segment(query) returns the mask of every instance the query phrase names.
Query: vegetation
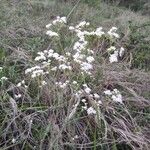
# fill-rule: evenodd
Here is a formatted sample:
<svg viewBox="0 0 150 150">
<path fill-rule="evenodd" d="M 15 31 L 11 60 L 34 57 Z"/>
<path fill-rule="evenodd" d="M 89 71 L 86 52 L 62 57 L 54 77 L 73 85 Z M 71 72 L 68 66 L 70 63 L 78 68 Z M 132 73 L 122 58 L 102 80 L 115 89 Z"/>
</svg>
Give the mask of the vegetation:
<svg viewBox="0 0 150 150">
<path fill-rule="evenodd" d="M 81 0 L 77 1 L 73 0 L 21 0 L 6 1 L 1 2 L 0 9 L 0 113 L 0 149 L 5 150 L 28 150 L 32 149 L 43 150 L 74 150 L 78 149 L 93 150 L 150 150 L 150 144 L 149 127 L 150 119 L 150 66 L 150 30 L 149 13 L 143 10 L 149 1 L 131 2 L 130 7 L 126 1 Z"/>
</svg>

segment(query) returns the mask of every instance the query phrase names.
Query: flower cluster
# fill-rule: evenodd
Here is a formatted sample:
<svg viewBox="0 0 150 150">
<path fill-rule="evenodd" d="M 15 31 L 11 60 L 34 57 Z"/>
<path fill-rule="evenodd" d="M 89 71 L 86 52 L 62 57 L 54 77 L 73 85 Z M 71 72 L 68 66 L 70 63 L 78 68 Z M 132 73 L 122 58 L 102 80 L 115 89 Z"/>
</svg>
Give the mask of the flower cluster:
<svg viewBox="0 0 150 150">
<path fill-rule="evenodd" d="M 125 50 L 122 46 L 119 50 L 115 48 L 117 47 L 114 46 L 112 46 L 106 50 L 109 52 L 110 52 L 109 61 L 111 62 L 109 63 L 118 62 L 118 59 L 119 57 L 122 58 L 124 54 Z"/>
<path fill-rule="evenodd" d="M 55 20 L 51 23 L 46 25 L 46 28 L 49 29 L 53 26 L 60 25 L 58 24 L 63 24 L 67 23 L 67 21 L 66 17 L 63 17 L 57 16 Z M 49 30 L 45 33 L 51 37 L 58 37 L 59 36 L 58 33 L 51 30 Z"/>
<path fill-rule="evenodd" d="M 79 74 L 84 77 L 87 76 L 92 77 L 92 72 L 95 68 L 93 66 L 95 62 L 95 53 L 90 46 L 89 38 L 91 36 L 100 40 L 104 36 L 108 37 L 108 34 L 112 38 L 119 38 L 119 36 L 116 32 L 117 28 L 113 26 L 108 32 L 104 32 L 102 27 L 99 27 L 93 30 L 85 29 L 90 26 L 90 22 L 83 21 L 75 26 L 69 26 L 65 23 L 67 23 L 66 17 L 57 17 L 53 22 L 45 26 L 49 30 L 45 33 L 52 38 L 56 36 L 58 37 L 62 36 L 55 30 L 59 25 L 60 28 L 63 23 L 63 26 L 67 27 L 72 34 L 75 34 L 75 39 L 77 39 L 73 44 L 73 46 L 66 52 L 67 47 L 62 53 L 60 51 L 59 54 L 56 46 L 56 50 L 50 49 L 45 50 L 38 52 L 34 60 L 35 61 L 35 65 L 25 70 L 25 75 L 30 75 L 32 79 L 38 78 L 40 82 L 39 88 L 47 85 L 45 78 L 55 74 L 57 72 L 58 76 L 54 76 L 55 84 L 57 89 L 57 87 L 63 91 L 67 89 L 68 85 L 73 89 L 74 95 L 80 99 L 83 103 L 82 110 L 87 112 L 88 115 L 92 114 L 95 115 L 96 113 L 96 108 L 103 104 L 100 99 L 100 95 L 94 92 L 88 85 L 88 83 L 82 84 L 74 80 L 72 82 L 72 77 L 68 77 L 63 79 L 58 75 L 62 75 L 69 72 L 68 76 L 69 75 L 74 74 Z M 109 59 L 110 63 L 114 62 L 118 62 L 118 58 L 123 56 L 124 52 L 124 48 L 122 46 L 119 50 L 114 46 L 112 46 L 107 49 L 107 51 L 110 55 Z M 122 103 L 122 96 L 120 92 L 116 89 L 112 91 L 108 90 L 104 91 L 105 94 L 110 97 L 113 101 Z M 17 86 L 25 86 L 25 82 L 21 81 Z M 95 104 L 93 105 L 88 102 L 89 98 Z M 21 97 L 19 95 L 15 97 Z M 82 97 L 86 97 L 85 99 Z"/>
<path fill-rule="evenodd" d="M 0 78 L 0 81 L 4 81 L 8 80 L 8 78 L 4 76 Z"/>
<path fill-rule="evenodd" d="M 113 38 L 113 37 L 118 38 L 119 38 L 119 35 L 116 33 L 117 29 L 116 27 L 112 27 L 108 32 L 109 35 Z"/>
<path fill-rule="evenodd" d="M 110 97 L 114 102 L 118 102 L 122 104 L 123 103 L 122 96 L 119 90 L 115 89 L 113 89 L 113 91 L 108 90 L 104 91 L 104 94 Z"/>
</svg>

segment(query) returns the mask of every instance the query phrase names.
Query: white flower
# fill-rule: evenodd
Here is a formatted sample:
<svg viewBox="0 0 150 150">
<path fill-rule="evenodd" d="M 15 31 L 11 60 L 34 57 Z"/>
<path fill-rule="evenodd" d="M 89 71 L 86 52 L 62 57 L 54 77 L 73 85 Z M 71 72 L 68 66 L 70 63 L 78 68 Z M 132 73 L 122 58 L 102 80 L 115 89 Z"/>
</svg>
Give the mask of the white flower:
<svg viewBox="0 0 150 150">
<path fill-rule="evenodd" d="M 25 84 L 25 81 L 23 80 L 20 82 L 23 84 Z"/>
<path fill-rule="evenodd" d="M 102 101 L 100 100 L 96 103 L 99 105 L 103 104 L 102 103 Z"/>
<path fill-rule="evenodd" d="M 48 29 L 52 26 L 51 22 L 50 24 L 47 24 L 46 27 Z"/>
<path fill-rule="evenodd" d="M 20 87 L 21 86 L 21 82 L 20 81 L 17 85 L 17 87 Z"/>
<path fill-rule="evenodd" d="M 68 56 L 71 56 L 71 53 L 70 52 L 66 52 L 67 57 Z"/>
<path fill-rule="evenodd" d="M 63 83 L 62 82 L 58 82 L 54 83 L 58 86 L 60 86 L 58 87 L 63 89 L 66 88 L 66 87 L 69 82 L 69 80 L 67 80 Z"/>
<path fill-rule="evenodd" d="M 58 37 L 59 36 L 58 33 L 54 32 L 50 30 L 45 33 L 51 37 L 55 36 Z"/>
<path fill-rule="evenodd" d="M 104 91 L 105 95 L 107 95 L 111 96 L 111 98 L 113 101 L 123 103 L 122 100 L 122 96 L 119 90 L 115 89 L 113 89 L 113 91 L 108 90 Z"/>
<path fill-rule="evenodd" d="M 59 18 L 61 19 L 63 23 L 67 23 L 67 19 L 68 18 L 64 17 Z"/>
<path fill-rule="evenodd" d="M 16 139 L 14 137 L 12 140 L 13 145 L 16 141 Z"/>
<path fill-rule="evenodd" d="M 90 107 L 87 109 L 87 111 L 88 115 L 92 114 L 96 114 L 96 112 L 94 108 Z"/>
<path fill-rule="evenodd" d="M 44 71 L 40 69 L 41 70 L 34 70 L 32 73 L 31 77 L 34 78 L 36 77 L 44 74 Z"/>
<path fill-rule="evenodd" d="M 94 98 L 99 99 L 101 97 L 96 93 L 92 94 L 94 95 Z"/>
<path fill-rule="evenodd" d="M 69 26 L 69 30 L 73 31 L 75 28 L 73 26 Z"/>
<path fill-rule="evenodd" d="M 112 100 L 116 102 L 123 103 L 122 100 L 122 95 L 120 94 L 116 94 L 118 95 L 112 95 Z"/>
<path fill-rule="evenodd" d="M 115 46 L 111 46 L 111 47 L 106 50 L 109 52 L 117 50 L 116 49 L 116 47 Z"/>
<path fill-rule="evenodd" d="M 117 62 L 118 62 L 118 56 L 115 54 L 111 54 L 109 58 L 110 63 Z"/>
<path fill-rule="evenodd" d="M 76 84 L 77 84 L 77 81 L 74 81 L 71 83 Z"/>
<path fill-rule="evenodd" d="M 53 20 L 52 24 L 55 25 L 58 23 L 67 23 L 67 19 L 68 18 L 64 17 L 57 16 L 55 20 Z"/>
<path fill-rule="evenodd" d="M 3 67 L 0 67 L 0 73 L 2 71 Z"/>
<path fill-rule="evenodd" d="M 106 95 L 112 95 L 112 92 L 109 90 L 105 90 L 104 93 Z"/>
<path fill-rule="evenodd" d="M 80 100 L 84 103 L 86 102 L 86 99 L 84 99 Z"/>
<path fill-rule="evenodd" d="M 43 80 L 41 83 L 43 86 L 48 84 L 47 83 L 47 82 Z"/>
<path fill-rule="evenodd" d="M 56 59 L 56 61 L 59 57 L 59 54 L 57 53 L 53 53 L 52 57 Z"/>
<path fill-rule="evenodd" d="M 20 94 L 16 94 L 13 96 L 17 99 L 21 98 L 23 96 Z"/>
<path fill-rule="evenodd" d="M 86 59 L 89 63 L 93 62 L 95 60 L 94 57 L 90 56 L 89 55 Z"/>
<path fill-rule="evenodd" d="M 56 71 L 57 69 L 56 65 L 55 67 L 51 68 L 52 71 Z"/>
<path fill-rule="evenodd" d="M 119 36 L 116 32 L 117 28 L 116 27 L 112 27 L 108 32 L 108 33 L 111 37 L 115 36 L 113 37 L 119 38 Z"/>
<path fill-rule="evenodd" d="M 91 90 L 91 89 L 87 87 L 83 90 L 88 94 L 90 94 Z"/>
<path fill-rule="evenodd" d="M 81 64 L 81 70 L 87 71 L 91 69 L 93 69 L 93 67 L 90 63 L 84 62 Z"/>
<path fill-rule="evenodd" d="M 86 25 L 86 21 L 83 21 L 79 23 L 76 27 L 77 28 L 84 27 Z"/>
<path fill-rule="evenodd" d="M 60 64 L 58 68 L 62 70 L 69 69 L 67 70 L 72 70 L 72 67 L 65 64 L 61 64 L 61 66 Z"/>
<path fill-rule="evenodd" d="M 95 34 L 96 35 L 101 37 L 104 33 L 105 34 L 102 30 L 102 27 L 100 27 L 96 29 Z"/>
<path fill-rule="evenodd" d="M 121 47 L 119 52 L 119 56 L 122 57 L 124 55 L 125 49 L 122 47 Z"/>
<path fill-rule="evenodd" d="M 46 60 L 46 57 L 43 55 L 39 55 L 41 56 L 38 56 L 33 60 L 37 61 L 42 60 Z"/>
<path fill-rule="evenodd" d="M 0 81 L 8 80 L 8 78 L 4 76 L 2 77 L 1 77 Z"/>
<path fill-rule="evenodd" d="M 87 110 L 87 106 L 82 106 L 83 111 L 84 110 Z"/>
</svg>

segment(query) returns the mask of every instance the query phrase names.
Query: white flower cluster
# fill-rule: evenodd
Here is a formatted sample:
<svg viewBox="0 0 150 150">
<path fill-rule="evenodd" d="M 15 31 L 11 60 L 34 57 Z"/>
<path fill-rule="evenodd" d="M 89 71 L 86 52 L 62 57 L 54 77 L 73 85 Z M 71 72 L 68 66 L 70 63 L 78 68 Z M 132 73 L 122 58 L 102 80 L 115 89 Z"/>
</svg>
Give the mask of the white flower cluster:
<svg viewBox="0 0 150 150">
<path fill-rule="evenodd" d="M 78 37 L 78 41 L 74 43 L 73 50 L 74 50 L 74 54 L 73 57 L 74 61 L 80 65 L 80 69 L 84 72 L 90 75 L 91 73 L 92 68 L 93 70 L 93 66 L 92 64 L 95 60 L 93 56 L 90 56 L 94 53 L 93 51 L 88 49 L 87 47 L 88 45 L 88 41 L 85 40 L 85 37 L 88 35 L 95 35 L 99 36 L 101 33 L 101 35 L 103 34 L 100 29 L 97 29 L 94 33 L 94 31 L 91 32 L 83 30 L 82 32 L 82 30 L 85 26 L 89 26 L 89 23 L 85 21 L 84 21 L 82 22 L 81 22 L 77 25 L 75 27 L 71 26 L 69 28 L 70 30 L 75 32 L 77 37 Z M 86 53 L 87 55 L 84 54 Z"/>
<path fill-rule="evenodd" d="M 43 69 L 39 66 L 34 66 L 36 67 L 32 67 L 25 70 L 25 74 L 31 73 L 31 77 L 33 78 L 37 77 L 41 75 L 44 75 L 45 74 Z"/>
<path fill-rule="evenodd" d="M 35 77 L 46 75 L 44 74 L 48 74 L 51 72 L 47 71 L 51 66 L 51 71 L 56 71 L 57 69 L 62 70 L 72 70 L 71 64 L 68 60 L 68 58 L 55 52 L 53 52 L 55 51 L 51 49 L 49 50 L 44 50 L 44 52 L 40 52 L 36 53 L 39 55 L 35 58 L 35 61 L 39 63 L 40 64 L 33 67 L 29 68 L 25 70 L 25 74 L 29 74 L 30 73 L 32 78 L 37 78 Z M 55 62 L 55 66 L 54 66 L 51 64 L 54 60 Z"/>
<path fill-rule="evenodd" d="M 101 99 L 100 101 L 100 96 L 96 93 L 93 94 L 91 88 L 89 88 L 87 84 L 83 84 L 82 87 L 83 85 L 83 89 L 82 89 L 77 92 L 76 92 L 75 96 L 78 96 L 76 97 L 81 98 L 81 102 L 84 104 L 81 108 L 82 108 L 82 111 L 86 111 L 88 115 L 92 114 L 95 115 L 96 113 L 95 107 L 94 109 L 92 106 L 90 106 L 88 108 L 88 103 L 86 99 L 84 98 L 82 98 L 83 96 L 87 97 L 87 99 L 91 99 L 94 103 L 95 106 L 98 107 L 102 104 Z"/>
<path fill-rule="evenodd" d="M 56 26 L 58 24 L 63 24 L 67 23 L 67 21 L 66 17 L 63 17 L 57 16 L 55 20 L 52 21 L 52 23 L 46 25 L 46 28 L 49 29 L 53 26 Z M 51 37 L 58 37 L 59 36 L 58 33 L 55 32 L 51 30 L 49 30 L 45 33 Z"/>
<path fill-rule="evenodd" d="M 118 38 L 119 38 L 119 34 L 116 33 L 117 29 L 116 27 L 112 27 L 108 32 L 109 35 L 113 38 L 113 37 Z"/>
<path fill-rule="evenodd" d="M 64 89 L 65 89 L 68 84 L 69 84 L 69 80 L 64 81 L 66 82 L 60 82 L 60 81 L 55 83 L 59 88 Z"/>
<path fill-rule="evenodd" d="M 14 95 L 15 99 L 18 99 L 22 97 L 22 95 L 20 94 L 16 94 Z"/>
<path fill-rule="evenodd" d="M 22 86 L 26 88 L 29 87 L 25 84 L 25 80 L 23 80 L 17 84 L 17 87 L 21 87 Z"/>
<path fill-rule="evenodd" d="M 110 63 L 117 62 L 118 62 L 118 58 L 123 56 L 125 51 L 126 50 L 122 47 L 121 46 L 120 50 L 117 50 L 115 46 L 112 46 L 106 50 L 109 52 L 113 52 L 114 53 L 110 54 L 109 59 Z"/>
<path fill-rule="evenodd" d="M 90 49 L 90 44 L 88 40 L 88 36 L 96 37 L 98 40 L 105 35 L 108 36 L 108 35 L 112 38 L 119 38 L 119 36 L 116 32 L 117 28 L 116 27 L 112 27 L 107 33 L 103 32 L 103 28 L 101 27 L 98 28 L 92 31 L 88 31 L 84 29 L 91 24 L 89 22 L 83 21 L 78 24 L 78 25 L 69 27 L 69 30 L 74 32 L 77 38 L 77 41 L 73 44 L 72 51 L 70 50 L 72 52 L 67 51 L 63 55 L 58 53 L 52 49 L 42 51 L 37 53 L 37 57 L 34 58 L 36 64 L 32 67 L 25 70 L 25 74 L 30 75 L 32 79 L 33 78 L 40 77 L 41 83 L 40 87 L 47 85 L 47 83 L 44 79 L 44 76 L 53 75 L 57 70 L 58 72 L 58 76 L 56 76 L 55 85 L 63 91 L 67 88 L 68 85 L 73 87 L 74 92 L 76 97 L 81 98 L 82 103 L 83 101 L 84 106 L 82 106 L 82 110 L 86 111 L 88 115 L 92 114 L 96 115 L 96 111 L 95 108 L 98 108 L 102 103 L 100 99 L 100 95 L 96 93 L 94 93 L 90 87 L 86 84 L 81 85 L 77 83 L 77 81 L 66 80 L 64 81 L 59 75 L 59 71 L 61 72 L 61 76 L 64 71 L 69 71 L 69 75 L 71 73 L 76 73 L 76 67 L 78 67 L 77 71 L 79 74 L 79 70 L 80 71 L 82 75 L 91 75 L 92 73 L 93 67 L 94 69 L 93 64 L 95 60 L 94 55 L 94 51 Z M 53 22 L 47 25 L 46 26 L 47 29 L 51 29 L 46 32 L 46 34 L 52 37 L 60 36 L 58 32 L 54 32 L 53 27 L 55 27 L 59 24 L 63 24 L 63 25 L 67 23 L 66 17 L 57 17 Z M 107 50 L 110 55 L 109 59 L 110 63 L 117 62 L 118 62 L 118 58 L 123 56 L 124 52 L 124 48 L 122 46 L 118 51 L 115 46 L 111 46 L 111 47 L 107 49 Z M 122 103 L 122 96 L 118 90 L 114 89 L 113 91 L 108 90 L 104 91 L 105 94 L 110 97 L 113 101 Z M 84 96 L 88 99 L 92 100 L 93 103 L 94 101 L 94 105 L 88 103 L 86 99 L 82 99 L 83 95 Z M 25 85 L 25 83 L 21 82 L 17 86 Z"/>
<path fill-rule="evenodd" d="M 1 83 L 2 82 L 8 80 L 8 78 L 4 76 L 0 78 Z"/>
<path fill-rule="evenodd" d="M 122 104 L 123 103 L 122 96 L 119 90 L 115 89 L 112 90 L 114 91 L 106 90 L 105 89 L 104 94 L 110 97 L 111 97 L 111 98 L 114 102 L 118 102 Z"/>
<path fill-rule="evenodd" d="M 64 17 L 57 16 L 55 20 L 52 21 L 52 23 L 46 25 L 47 30 L 48 29 L 53 25 L 62 24 L 63 23 L 67 23 L 67 19 L 68 18 Z"/>
</svg>

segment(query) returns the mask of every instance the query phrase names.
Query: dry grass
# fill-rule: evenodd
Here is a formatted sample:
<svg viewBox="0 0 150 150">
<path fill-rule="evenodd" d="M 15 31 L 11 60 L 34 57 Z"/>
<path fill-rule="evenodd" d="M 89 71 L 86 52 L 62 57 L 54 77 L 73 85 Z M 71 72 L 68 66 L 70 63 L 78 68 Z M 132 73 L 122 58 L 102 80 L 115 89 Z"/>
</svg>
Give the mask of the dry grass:
<svg viewBox="0 0 150 150">
<path fill-rule="evenodd" d="M 71 78 L 78 77 L 79 82 L 87 81 L 94 92 L 99 93 L 100 99 L 103 103 L 97 110 L 97 116 L 90 116 L 85 112 L 80 111 L 83 104 L 79 99 L 74 97 L 72 93 L 72 87 L 68 87 L 64 91 L 58 90 L 54 84 L 57 78 L 60 74 L 54 74 L 50 77 L 45 79 L 49 84 L 39 91 L 38 83 L 24 76 L 24 70 L 34 63 L 33 59 L 37 52 L 46 49 L 49 45 L 49 40 L 45 35 L 45 26 L 55 15 L 67 15 L 75 7 L 69 3 L 62 3 L 61 6 L 52 1 L 20 1 L 14 0 L 14 1 L 2 3 L 1 10 L 0 39 L 1 50 L 0 57 L 0 65 L 3 65 L 4 71 L 0 77 L 3 75 L 10 77 L 8 81 L 1 85 L 0 94 L 0 149 L 7 150 L 27 150 L 31 149 L 44 150 L 74 150 L 78 149 L 93 150 L 131 150 L 150 150 L 149 116 L 150 96 L 150 74 L 142 70 L 130 69 L 130 62 L 131 58 L 126 54 L 125 59 L 116 64 L 108 64 L 105 57 L 101 60 L 97 59 L 95 66 L 94 79 L 87 78 L 83 79 L 76 75 Z M 74 23 L 80 20 L 86 19 L 92 22 L 96 25 L 102 25 L 108 28 L 113 25 L 119 26 L 122 32 L 128 33 L 128 28 L 126 31 L 127 21 L 132 20 L 138 23 L 138 19 L 142 23 L 147 21 L 147 17 L 143 17 L 126 10 L 121 11 L 105 4 L 101 5 L 100 11 L 90 7 L 84 4 L 80 4 L 73 12 L 70 16 L 69 21 Z M 119 88 L 124 96 L 123 105 L 107 100 L 103 93 L 104 89 Z M 16 87 L 16 85 L 23 77 L 29 85 L 29 91 L 22 87 Z M 85 96 L 89 106 L 95 107 L 93 100 Z M 21 93 L 23 98 L 15 99 L 14 94 Z M 61 79 L 63 80 L 69 77 L 65 74 L 62 74 Z M 97 56 L 102 54 L 97 51 Z M 8 12 L 6 15 L 3 11 Z M 72 106 L 77 103 L 76 107 Z M 122 41 L 119 45 L 123 43 Z"/>
</svg>

